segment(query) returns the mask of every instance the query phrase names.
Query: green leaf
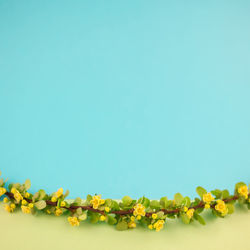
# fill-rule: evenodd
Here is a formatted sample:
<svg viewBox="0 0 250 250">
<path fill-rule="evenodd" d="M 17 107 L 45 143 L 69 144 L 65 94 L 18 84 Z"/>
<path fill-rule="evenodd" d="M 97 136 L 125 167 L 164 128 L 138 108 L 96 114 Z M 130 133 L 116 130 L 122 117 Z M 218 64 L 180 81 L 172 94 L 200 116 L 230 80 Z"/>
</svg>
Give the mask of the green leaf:
<svg viewBox="0 0 250 250">
<path fill-rule="evenodd" d="M 99 214 L 97 213 L 91 213 L 90 218 L 90 222 L 93 223 L 97 223 L 99 220 Z"/>
<path fill-rule="evenodd" d="M 146 208 L 149 207 L 150 203 L 150 200 L 148 198 L 144 197 L 142 205 Z"/>
<path fill-rule="evenodd" d="M 222 191 L 218 189 L 216 189 L 210 192 L 215 196 L 216 199 L 221 199 L 222 193 Z"/>
<path fill-rule="evenodd" d="M 76 209 L 76 211 L 77 215 L 81 215 L 82 213 L 82 208 L 80 207 Z"/>
<path fill-rule="evenodd" d="M 189 224 L 190 220 L 186 213 L 182 213 L 181 216 L 181 218 L 184 224 Z"/>
<path fill-rule="evenodd" d="M 42 189 L 38 191 L 39 195 L 39 200 L 41 200 L 45 198 L 46 196 L 46 192 Z"/>
<path fill-rule="evenodd" d="M 116 211 L 120 209 L 119 205 L 116 201 L 112 200 L 112 203 L 111 210 L 115 210 Z"/>
<path fill-rule="evenodd" d="M 37 209 L 40 210 L 44 209 L 46 206 L 46 202 L 43 200 L 41 200 L 39 201 L 34 204 Z"/>
<path fill-rule="evenodd" d="M 122 199 L 122 201 L 125 206 L 129 206 L 132 202 L 133 201 L 131 197 L 127 196 L 124 196 Z"/>
<path fill-rule="evenodd" d="M 113 215 L 109 215 L 107 216 L 108 220 L 108 222 L 107 220 L 108 224 L 112 225 L 116 224 L 117 220 L 116 219 Z"/>
<path fill-rule="evenodd" d="M 74 200 L 74 203 L 77 205 L 81 205 L 82 200 L 80 199 L 82 198 L 78 197 Z"/>
<path fill-rule="evenodd" d="M 80 221 L 81 220 L 82 221 L 87 219 L 87 213 L 85 212 L 83 213 L 78 217 Z"/>
<path fill-rule="evenodd" d="M 162 219 L 164 215 L 164 212 L 163 211 L 159 211 L 158 213 L 157 211 L 157 218 Z"/>
<path fill-rule="evenodd" d="M 164 208 L 166 208 L 167 202 L 168 201 L 167 197 L 162 197 L 160 200 L 160 205 Z"/>
<path fill-rule="evenodd" d="M 179 193 L 176 193 L 174 197 L 174 200 L 177 206 L 180 206 L 181 205 L 183 200 L 183 196 Z"/>
<path fill-rule="evenodd" d="M 194 213 L 194 219 L 196 219 L 200 224 L 205 225 L 206 223 L 204 219 L 203 220 L 203 216 L 202 218 L 198 213 Z"/>
<path fill-rule="evenodd" d="M 191 201 L 189 197 L 184 197 L 183 202 L 182 200 L 182 205 L 187 206 L 185 207 L 190 207 Z"/>
<path fill-rule="evenodd" d="M 229 197 L 230 195 L 229 191 L 227 190 L 223 190 L 222 193 L 222 199 L 225 199 Z"/>
<path fill-rule="evenodd" d="M 228 214 L 230 214 L 234 213 L 234 205 L 232 204 L 227 204 L 228 212 Z"/>
<path fill-rule="evenodd" d="M 197 194 L 202 198 L 200 199 L 203 199 L 203 195 L 207 193 L 207 191 L 202 187 L 198 186 L 196 189 Z"/>
<path fill-rule="evenodd" d="M 93 199 L 91 195 L 88 194 L 85 202 L 88 206 L 89 205 L 91 200 Z"/>
<path fill-rule="evenodd" d="M 151 200 L 153 201 L 150 201 L 150 208 L 155 209 L 159 209 L 160 208 L 160 204 L 159 201 L 155 200 Z"/>
<path fill-rule="evenodd" d="M 121 231 L 126 230 L 128 229 L 128 225 L 127 222 L 123 221 L 121 221 L 117 223 L 116 228 L 116 229 Z"/>
<path fill-rule="evenodd" d="M 31 186 L 31 181 L 28 179 L 27 179 L 24 184 L 26 190 L 28 190 Z"/>
</svg>

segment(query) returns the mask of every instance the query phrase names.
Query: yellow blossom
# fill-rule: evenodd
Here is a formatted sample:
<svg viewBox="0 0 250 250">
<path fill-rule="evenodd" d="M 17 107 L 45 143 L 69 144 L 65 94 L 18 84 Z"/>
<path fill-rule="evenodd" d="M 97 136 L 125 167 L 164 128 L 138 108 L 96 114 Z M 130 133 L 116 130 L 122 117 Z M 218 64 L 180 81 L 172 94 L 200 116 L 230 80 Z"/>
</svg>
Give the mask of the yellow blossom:
<svg viewBox="0 0 250 250">
<path fill-rule="evenodd" d="M 187 213 L 188 209 L 185 205 L 183 209 L 185 213 L 186 211 Z"/>
<path fill-rule="evenodd" d="M 27 191 L 25 194 L 25 198 L 29 198 L 30 196 L 30 195 Z"/>
<path fill-rule="evenodd" d="M 109 207 L 105 207 L 105 211 L 108 213 L 110 210 L 110 208 Z"/>
<path fill-rule="evenodd" d="M 56 202 L 57 200 L 57 198 L 56 197 L 52 197 L 51 200 L 52 202 Z"/>
<path fill-rule="evenodd" d="M 145 207 L 141 204 L 139 203 L 135 205 L 134 208 L 133 215 L 135 216 L 140 215 L 141 216 L 145 216 L 146 212 L 145 211 Z"/>
<path fill-rule="evenodd" d="M 135 228 L 136 227 L 136 223 L 134 221 L 130 221 L 129 223 L 128 221 L 128 227 L 131 228 Z"/>
<path fill-rule="evenodd" d="M 60 207 L 65 207 L 66 206 L 66 202 L 64 201 L 62 201 L 60 205 L 62 206 Z"/>
<path fill-rule="evenodd" d="M 34 205 L 33 203 L 29 203 L 28 205 L 31 209 L 32 207 L 33 209 Z"/>
<path fill-rule="evenodd" d="M 103 199 L 101 199 L 101 195 L 96 195 L 94 196 L 93 197 L 93 198 L 90 202 L 93 206 L 94 209 L 98 209 L 99 206 L 105 203 L 105 200 Z"/>
<path fill-rule="evenodd" d="M 59 216 L 64 212 L 60 209 L 56 209 L 55 211 L 55 215 L 58 216 Z"/>
<path fill-rule="evenodd" d="M 11 188 L 11 193 L 13 193 L 13 194 L 17 191 L 16 188 L 12 187 L 14 188 Z"/>
<path fill-rule="evenodd" d="M 210 208 L 210 204 L 205 204 L 205 209 L 209 209 Z"/>
<path fill-rule="evenodd" d="M 157 214 L 155 213 L 153 213 L 152 216 L 153 219 L 156 219 L 157 218 Z"/>
<path fill-rule="evenodd" d="M 27 201 L 23 199 L 22 201 L 22 205 L 26 205 L 27 203 Z"/>
<path fill-rule="evenodd" d="M 149 227 L 148 228 L 151 230 L 153 229 L 153 225 L 151 224 L 147 226 Z"/>
<path fill-rule="evenodd" d="M 15 200 L 19 203 L 22 199 L 23 201 L 23 198 L 19 191 L 15 189 L 13 190 L 15 190 L 14 192 L 14 196 Z"/>
<path fill-rule="evenodd" d="M 77 217 L 68 217 L 68 222 L 73 226 L 79 226 L 80 224 L 80 223 Z"/>
<path fill-rule="evenodd" d="M 17 207 L 16 206 L 14 203 L 11 203 L 10 206 L 13 210 Z"/>
<path fill-rule="evenodd" d="M 105 221 L 106 219 L 107 218 L 103 215 L 100 216 L 100 221 Z"/>
<path fill-rule="evenodd" d="M 158 221 L 154 223 L 153 227 L 155 228 L 157 232 L 161 230 L 163 228 L 164 224 L 164 220 L 158 220 Z"/>
<path fill-rule="evenodd" d="M 2 187 L 0 187 L 0 197 L 6 193 L 6 189 Z"/>
<path fill-rule="evenodd" d="M 5 203 L 9 202 L 9 200 L 6 196 L 3 200 L 4 204 Z"/>
<path fill-rule="evenodd" d="M 238 188 L 238 192 L 242 197 L 243 195 L 246 200 L 248 197 L 248 189 L 247 185 L 244 185 Z"/>
<path fill-rule="evenodd" d="M 209 203 L 214 200 L 214 198 L 211 193 L 210 191 L 209 193 L 203 194 L 203 200 L 205 203 Z"/>
<path fill-rule="evenodd" d="M 14 211 L 11 207 L 10 205 L 5 205 L 5 207 L 4 207 L 6 211 L 10 213 Z"/>
<path fill-rule="evenodd" d="M 131 221 L 135 221 L 135 217 L 133 216 L 131 216 L 130 219 Z"/>
<path fill-rule="evenodd" d="M 63 188 L 59 188 L 55 194 L 57 198 L 61 197 L 63 194 Z"/>
<path fill-rule="evenodd" d="M 141 220 L 141 215 L 139 215 L 135 218 L 138 220 Z"/>
<path fill-rule="evenodd" d="M 32 213 L 31 212 L 31 211 L 30 207 L 26 206 L 23 206 L 22 204 L 21 208 L 23 213 L 28 214 Z"/>
<path fill-rule="evenodd" d="M 220 200 L 217 200 L 217 205 L 215 207 L 216 210 L 222 214 L 222 216 L 224 216 L 228 213 L 228 209 L 224 201 Z"/>
<path fill-rule="evenodd" d="M 192 207 L 191 209 L 189 209 L 186 213 L 190 220 L 193 216 L 194 210 Z"/>
</svg>

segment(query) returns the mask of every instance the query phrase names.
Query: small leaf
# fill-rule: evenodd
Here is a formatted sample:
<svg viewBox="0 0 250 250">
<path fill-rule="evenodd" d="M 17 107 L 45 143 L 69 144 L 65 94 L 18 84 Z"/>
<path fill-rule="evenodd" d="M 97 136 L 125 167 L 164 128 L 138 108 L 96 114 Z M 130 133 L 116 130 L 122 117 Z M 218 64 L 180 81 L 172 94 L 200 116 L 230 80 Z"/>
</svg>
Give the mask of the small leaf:
<svg viewBox="0 0 250 250">
<path fill-rule="evenodd" d="M 228 212 L 228 214 L 230 214 L 234 213 L 234 205 L 232 204 L 227 204 Z"/>
<path fill-rule="evenodd" d="M 199 214 L 195 213 L 194 214 L 194 219 L 196 219 L 200 224 L 205 225 L 206 223 L 203 217 L 202 218 Z"/>
<path fill-rule="evenodd" d="M 129 206 L 132 202 L 132 198 L 128 196 L 124 196 L 122 199 L 122 201 L 125 206 Z"/>
<path fill-rule="evenodd" d="M 176 193 L 174 197 L 174 200 L 177 206 L 180 206 L 181 205 L 183 200 L 183 196 L 179 193 Z"/>
<path fill-rule="evenodd" d="M 80 207 L 76 209 L 76 211 L 77 215 L 81 215 L 82 213 L 82 208 Z"/>
<path fill-rule="evenodd" d="M 222 199 L 225 199 L 229 197 L 230 195 L 229 191 L 227 190 L 223 190 L 222 193 Z"/>
<path fill-rule="evenodd" d="M 107 216 L 108 220 L 108 222 L 107 220 L 108 224 L 112 225 L 116 224 L 117 221 L 115 217 L 111 215 L 109 215 Z"/>
<path fill-rule="evenodd" d="M 37 202 L 36 201 L 35 205 L 38 210 L 41 210 L 45 208 L 46 206 L 46 202 L 43 200 L 41 200 Z"/>
<path fill-rule="evenodd" d="M 28 179 L 27 179 L 24 184 L 25 185 L 25 189 L 28 190 L 31 186 L 31 181 Z"/>
<path fill-rule="evenodd" d="M 190 220 L 186 213 L 182 213 L 181 216 L 181 218 L 184 224 L 189 224 Z"/>
<path fill-rule="evenodd" d="M 196 189 L 197 194 L 202 198 L 200 199 L 203 199 L 203 195 L 207 193 L 207 191 L 202 187 L 198 186 Z"/>
<path fill-rule="evenodd" d="M 120 231 L 127 230 L 128 229 L 128 225 L 127 222 L 123 221 L 121 221 L 117 223 L 116 228 L 116 229 Z"/>
<path fill-rule="evenodd" d="M 80 199 L 82 198 L 78 197 L 74 200 L 74 203 L 77 205 L 81 205 L 82 200 Z"/>
<path fill-rule="evenodd" d="M 222 191 L 218 189 L 216 189 L 210 192 L 215 196 L 216 199 L 220 199 L 222 195 Z"/>
<path fill-rule="evenodd" d="M 160 205 L 164 208 L 166 208 L 167 201 L 168 201 L 167 197 L 162 197 L 160 200 Z"/>
<path fill-rule="evenodd" d="M 160 204 L 159 201 L 155 200 L 151 200 L 153 201 L 150 201 L 150 208 L 155 209 L 159 209 L 160 208 Z"/>
</svg>

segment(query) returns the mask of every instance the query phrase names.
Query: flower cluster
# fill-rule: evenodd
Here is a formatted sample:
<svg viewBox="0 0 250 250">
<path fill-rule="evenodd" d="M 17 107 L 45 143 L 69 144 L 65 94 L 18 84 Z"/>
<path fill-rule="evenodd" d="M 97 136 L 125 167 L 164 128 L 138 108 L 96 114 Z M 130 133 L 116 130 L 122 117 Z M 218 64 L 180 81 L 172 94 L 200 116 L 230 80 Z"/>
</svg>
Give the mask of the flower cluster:
<svg viewBox="0 0 250 250">
<path fill-rule="evenodd" d="M 167 197 L 163 197 L 159 200 L 150 200 L 145 197 L 135 200 L 128 196 L 123 197 L 120 202 L 110 199 L 102 199 L 101 195 L 88 195 L 86 199 L 77 198 L 71 202 L 65 199 L 69 193 L 68 191 L 64 192 L 63 188 L 59 188 L 55 193 L 48 194 L 42 189 L 34 194 L 27 192 L 31 185 L 29 180 L 26 180 L 24 184 L 17 183 L 8 185 L 6 189 L 6 181 L 0 178 L 0 197 L 3 197 L 4 207 L 6 211 L 12 213 L 19 207 L 24 214 L 35 214 L 41 211 L 51 215 L 60 216 L 63 214 L 68 214 L 68 223 L 73 226 L 80 226 L 81 222 L 88 219 L 91 223 L 104 222 L 112 225 L 116 225 L 117 230 L 123 230 L 136 228 L 137 224 L 141 224 L 152 230 L 158 231 L 162 230 L 168 219 L 180 218 L 186 225 L 197 221 L 204 226 L 205 222 L 201 215 L 204 209 L 210 210 L 216 216 L 222 218 L 234 212 L 234 203 L 246 204 L 250 210 L 250 196 L 248 187 L 245 183 L 240 182 L 235 185 L 235 190 L 232 196 L 228 190 L 222 190 L 216 189 L 209 192 L 198 186 L 196 190 L 199 196 L 192 201 L 188 196 L 184 197 L 179 193 L 175 194 L 174 199 L 170 201 Z"/>
</svg>

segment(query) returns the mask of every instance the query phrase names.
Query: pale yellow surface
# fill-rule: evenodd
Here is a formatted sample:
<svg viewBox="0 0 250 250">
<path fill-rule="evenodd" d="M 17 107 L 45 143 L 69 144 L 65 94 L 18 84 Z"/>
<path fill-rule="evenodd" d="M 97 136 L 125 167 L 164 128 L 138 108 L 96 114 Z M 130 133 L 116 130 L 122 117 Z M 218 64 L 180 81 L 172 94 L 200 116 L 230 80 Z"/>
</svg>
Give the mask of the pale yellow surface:
<svg viewBox="0 0 250 250">
<path fill-rule="evenodd" d="M 53 216 L 41 215 L 35 216 L 22 214 L 20 211 L 13 214 L 9 214 L 3 210 L 3 206 L 1 203 L 0 208 L 0 249 L 7 250 L 34 250 L 49 249 L 58 250 L 71 249 L 75 250 L 82 249 L 90 250 L 95 249 L 108 250 L 117 249 L 121 250 L 130 249 L 142 249 L 169 250 L 190 249 L 194 250 L 199 249 L 204 250 L 208 249 L 233 250 L 250 250 L 250 212 L 246 209 L 238 208 L 234 214 L 224 219 L 213 219 L 211 215 L 206 215 L 207 225 L 203 227 L 197 223 L 190 225 L 185 225 L 175 220 L 169 221 L 165 229 L 158 233 L 142 228 L 126 231 L 116 231 L 114 227 L 102 224 L 95 225 L 85 222 L 78 228 L 71 227 L 64 216 L 59 218 Z"/>
</svg>

